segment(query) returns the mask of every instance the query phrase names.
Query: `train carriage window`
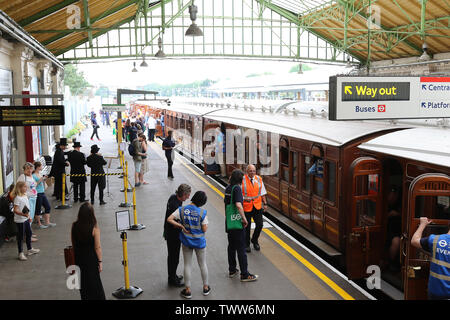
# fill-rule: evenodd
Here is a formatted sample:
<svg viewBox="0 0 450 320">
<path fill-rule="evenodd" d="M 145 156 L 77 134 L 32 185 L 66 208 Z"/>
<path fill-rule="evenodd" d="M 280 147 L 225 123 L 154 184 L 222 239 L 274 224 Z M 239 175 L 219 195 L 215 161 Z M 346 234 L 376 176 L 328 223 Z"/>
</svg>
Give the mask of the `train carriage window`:
<svg viewBox="0 0 450 320">
<path fill-rule="evenodd" d="M 416 199 L 416 208 L 415 217 L 418 218 L 425 216 L 432 219 L 450 220 L 450 197 L 440 196 L 417 196 Z"/>
<path fill-rule="evenodd" d="M 298 153 L 296 152 L 291 152 L 292 160 L 292 179 L 291 179 L 293 186 L 294 184 L 297 189 L 298 185 Z"/>
<path fill-rule="evenodd" d="M 328 186 L 327 195 L 327 199 L 332 202 L 335 202 L 336 198 L 336 163 L 334 162 L 328 161 L 326 162 L 327 170 L 327 176 Z"/>
<path fill-rule="evenodd" d="M 284 165 L 289 166 L 289 152 L 287 148 L 283 147 L 281 147 L 281 164 Z"/>
<path fill-rule="evenodd" d="M 322 158 L 314 156 L 311 162 L 311 165 L 306 174 L 313 177 L 313 193 L 319 197 L 323 197 L 324 195 L 324 162 Z"/>
<path fill-rule="evenodd" d="M 308 174 L 307 173 L 311 166 L 311 160 L 309 156 L 304 155 L 303 158 L 303 184 L 302 186 L 305 191 L 310 191 L 310 179 Z"/>
<path fill-rule="evenodd" d="M 356 208 L 357 226 L 363 227 L 366 226 L 370 226 L 375 225 L 376 219 L 376 203 L 374 200 L 368 199 L 364 199 L 362 200 L 357 200 L 356 204 Z"/>
</svg>

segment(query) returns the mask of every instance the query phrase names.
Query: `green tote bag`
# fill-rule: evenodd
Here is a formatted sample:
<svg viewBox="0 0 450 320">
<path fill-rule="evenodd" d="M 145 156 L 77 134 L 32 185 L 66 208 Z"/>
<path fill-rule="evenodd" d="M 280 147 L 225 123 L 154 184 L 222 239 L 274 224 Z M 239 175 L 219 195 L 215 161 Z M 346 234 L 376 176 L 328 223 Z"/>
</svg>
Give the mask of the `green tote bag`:
<svg viewBox="0 0 450 320">
<path fill-rule="evenodd" d="M 230 202 L 231 203 L 226 206 L 226 222 L 227 230 L 238 230 L 243 229 L 242 220 L 242 218 L 236 206 L 233 202 L 233 193 L 235 186 L 232 189 L 231 194 L 231 198 Z"/>
</svg>

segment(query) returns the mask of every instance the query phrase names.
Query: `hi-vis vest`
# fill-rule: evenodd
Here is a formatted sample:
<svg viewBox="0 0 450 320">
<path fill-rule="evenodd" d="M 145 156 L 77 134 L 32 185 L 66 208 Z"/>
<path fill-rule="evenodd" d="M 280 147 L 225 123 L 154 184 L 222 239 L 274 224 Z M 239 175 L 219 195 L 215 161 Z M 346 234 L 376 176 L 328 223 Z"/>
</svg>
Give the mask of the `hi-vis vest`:
<svg viewBox="0 0 450 320">
<path fill-rule="evenodd" d="M 183 244 L 188 247 L 193 248 L 201 249 L 206 247 L 206 241 L 204 232 L 202 230 L 202 226 L 201 224 L 204 219 L 206 215 L 206 211 L 192 205 L 187 205 L 179 208 L 181 224 L 185 227 L 186 230 L 191 233 L 187 234 L 182 230 L 180 233 L 180 239 Z"/>
<path fill-rule="evenodd" d="M 261 178 L 259 176 L 255 175 L 253 179 L 255 184 L 252 184 L 250 178 L 245 174 L 242 184 L 243 195 L 244 199 L 243 206 L 244 212 L 251 212 L 254 206 L 259 211 L 262 207 L 262 200 L 261 196 L 262 182 Z"/>
<path fill-rule="evenodd" d="M 446 234 L 440 235 L 430 235 L 429 240 L 429 247 L 432 248 L 432 260 L 430 264 L 430 274 L 428 286 L 429 292 L 436 296 L 441 297 L 450 298 L 450 235 Z"/>
</svg>

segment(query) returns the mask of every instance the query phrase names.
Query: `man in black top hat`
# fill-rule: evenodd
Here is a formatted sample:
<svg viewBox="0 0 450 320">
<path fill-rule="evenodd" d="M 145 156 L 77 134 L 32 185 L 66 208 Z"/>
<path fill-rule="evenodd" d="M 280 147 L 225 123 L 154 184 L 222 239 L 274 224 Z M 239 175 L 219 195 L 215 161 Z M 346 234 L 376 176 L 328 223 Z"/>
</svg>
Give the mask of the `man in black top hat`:
<svg viewBox="0 0 450 320">
<path fill-rule="evenodd" d="M 91 154 L 87 158 L 87 166 L 91 168 L 91 174 L 105 174 L 103 166 L 107 164 L 106 160 L 97 152 L 101 149 L 96 145 L 91 145 Z M 106 186 L 106 180 L 104 175 L 98 176 L 93 175 L 91 178 L 91 204 L 95 204 L 94 203 L 95 190 L 98 183 L 99 189 L 99 193 L 100 205 L 107 204 L 103 200 L 103 191 Z"/>
<path fill-rule="evenodd" d="M 62 200 L 62 174 L 65 173 L 65 167 L 70 164 L 65 160 L 64 151 L 67 147 L 67 138 L 60 138 L 60 142 L 56 145 L 56 149 L 54 154 L 52 166 L 51 171 L 49 175 L 55 177 L 54 192 L 55 197 L 58 201 Z M 65 186 L 66 190 L 66 194 L 68 193 L 67 186 Z"/>
<path fill-rule="evenodd" d="M 74 150 L 68 154 L 68 162 L 70 163 L 71 169 L 70 173 L 71 175 L 70 180 L 73 184 L 74 198 L 74 202 L 78 201 L 83 202 L 85 201 L 85 184 L 87 180 L 86 175 L 85 177 L 86 171 L 85 172 L 86 158 L 84 153 L 80 152 L 81 144 L 77 140 L 73 145 Z M 71 176 L 74 175 L 78 175 L 80 174 L 85 174 L 82 176 Z"/>
</svg>

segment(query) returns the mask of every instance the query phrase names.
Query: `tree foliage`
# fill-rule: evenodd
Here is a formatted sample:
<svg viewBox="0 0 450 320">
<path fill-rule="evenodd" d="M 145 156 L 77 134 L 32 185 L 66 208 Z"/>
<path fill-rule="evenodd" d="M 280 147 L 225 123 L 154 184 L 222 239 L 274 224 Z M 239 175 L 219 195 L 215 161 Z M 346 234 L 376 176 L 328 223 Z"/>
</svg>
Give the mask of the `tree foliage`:
<svg viewBox="0 0 450 320">
<path fill-rule="evenodd" d="M 87 80 L 86 80 L 82 71 L 78 71 L 78 69 L 73 64 L 69 64 L 65 66 L 64 73 L 64 81 L 65 85 L 69 86 L 72 95 L 79 95 L 84 93 L 86 89 L 90 85 Z"/>
</svg>

